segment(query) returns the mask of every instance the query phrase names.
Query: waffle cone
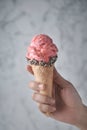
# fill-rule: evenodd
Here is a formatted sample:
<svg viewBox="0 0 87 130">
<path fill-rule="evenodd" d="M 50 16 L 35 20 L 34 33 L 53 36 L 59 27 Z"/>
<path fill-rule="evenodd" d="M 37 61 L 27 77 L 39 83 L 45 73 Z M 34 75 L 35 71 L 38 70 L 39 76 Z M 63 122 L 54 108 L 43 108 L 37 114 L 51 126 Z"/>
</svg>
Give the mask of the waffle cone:
<svg viewBox="0 0 87 130">
<path fill-rule="evenodd" d="M 35 79 L 35 81 L 42 83 L 46 85 L 46 87 L 44 91 L 40 91 L 40 93 L 46 95 L 50 97 L 52 97 L 52 93 L 53 81 L 53 66 L 49 67 L 45 66 L 47 67 L 44 66 L 32 65 L 32 69 L 34 73 Z"/>
</svg>

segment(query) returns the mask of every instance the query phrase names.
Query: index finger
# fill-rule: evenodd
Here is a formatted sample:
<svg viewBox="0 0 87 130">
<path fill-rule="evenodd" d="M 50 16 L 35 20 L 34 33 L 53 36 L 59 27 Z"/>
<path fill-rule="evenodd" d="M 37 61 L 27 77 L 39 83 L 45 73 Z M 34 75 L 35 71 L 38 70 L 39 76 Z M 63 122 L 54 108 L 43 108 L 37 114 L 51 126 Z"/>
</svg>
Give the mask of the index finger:
<svg viewBox="0 0 87 130">
<path fill-rule="evenodd" d="M 44 90 L 45 89 L 45 85 L 35 81 L 30 81 L 29 83 L 29 87 L 33 90 L 37 91 Z"/>
</svg>

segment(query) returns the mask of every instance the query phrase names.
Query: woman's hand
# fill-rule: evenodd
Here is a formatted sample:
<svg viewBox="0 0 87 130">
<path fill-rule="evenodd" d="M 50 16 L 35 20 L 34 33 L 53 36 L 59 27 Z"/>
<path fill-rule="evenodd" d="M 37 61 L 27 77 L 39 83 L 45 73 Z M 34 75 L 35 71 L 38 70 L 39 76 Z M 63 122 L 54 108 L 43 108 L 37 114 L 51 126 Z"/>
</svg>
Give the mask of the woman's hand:
<svg viewBox="0 0 87 130">
<path fill-rule="evenodd" d="M 66 80 L 57 72 L 55 68 L 54 67 L 54 72 L 53 77 L 54 75 L 53 84 L 54 82 L 53 91 L 53 98 L 47 97 L 49 96 L 42 95 L 40 94 L 40 90 L 43 90 L 47 87 L 43 84 L 39 83 L 35 81 L 31 81 L 29 84 L 29 87 L 34 90 L 33 97 L 32 95 L 33 100 L 37 102 L 38 104 L 38 106 L 41 112 L 46 113 L 50 112 L 49 116 L 59 121 L 60 121 L 71 124 L 76 125 L 78 127 L 82 128 L 82 129 L 83 130 L 87 130 L 83 128 L 85 128 L 83 124 L 85 124 L 82 122 L 84 122 L 82 118 L 85 112 L 86 114 L 85 114 L 85 118 L 87 121 L 87 115 L 86 111 L 87 113 L 87 107 L 84 106 L 80 97 L 78 93 L 71 83 Z M 31 73 L 33 74 L 32 68 L 29 66 L 27 66 L 27 70 Z M 87 124 L 87 122 L 86 121 L 85 125 Z"/>
</svg>

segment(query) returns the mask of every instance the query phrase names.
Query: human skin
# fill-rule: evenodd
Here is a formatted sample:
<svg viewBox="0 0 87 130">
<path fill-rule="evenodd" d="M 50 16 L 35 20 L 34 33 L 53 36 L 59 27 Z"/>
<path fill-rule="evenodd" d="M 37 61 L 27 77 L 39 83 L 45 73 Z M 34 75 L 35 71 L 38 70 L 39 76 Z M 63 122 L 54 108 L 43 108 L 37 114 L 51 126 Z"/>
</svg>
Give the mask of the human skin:
<svg viewBox="0 0 87 130">
<path fill-rule="evenodd" d="M 40 94 L 40 90 L 45 90 L 46 88 L 47 87 L 43 84 L 39 83 L 35 81 L 31 81 L 29 84 L 29 87 L 34 90 L 34 92 L 32 96 L 33 100 L 38 103 L 38 108 L 39 108 L 41 112 L 45 114 L 49 112 L 49 117 L 50 117 L 58 121 L 59 121 L 71 124 L 76 126 L 82 130 L 87 130 L 87 108 L 82 102 L 81 98 L 75 88 L 70 82 L 66 80 L 59 74 L 55 68 L 54 67 L 53 80 L 53 98 Z M 33 73 L 31 66 L 27 66 L 27 69 L 32 75 Z"/>
</svg>

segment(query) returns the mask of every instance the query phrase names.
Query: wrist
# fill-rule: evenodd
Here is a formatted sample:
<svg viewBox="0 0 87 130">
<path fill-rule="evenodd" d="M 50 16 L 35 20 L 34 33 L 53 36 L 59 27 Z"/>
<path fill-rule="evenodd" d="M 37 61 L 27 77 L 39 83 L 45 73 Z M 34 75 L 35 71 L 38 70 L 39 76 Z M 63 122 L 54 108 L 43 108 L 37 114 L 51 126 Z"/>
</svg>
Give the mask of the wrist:
<svg viewBox="0 0 87 130">
<path fill-rule="evenodd" d="M 87 106 L 83 105 L 81 109 L 79 114 L 80 116 L 79 115 L 79 120 L 77 126 L 78 128 L 79 126 L 80 130 L 87 130 Z"/>
</svg>

